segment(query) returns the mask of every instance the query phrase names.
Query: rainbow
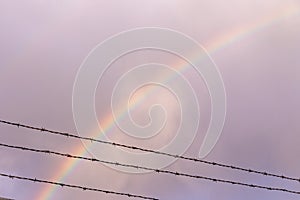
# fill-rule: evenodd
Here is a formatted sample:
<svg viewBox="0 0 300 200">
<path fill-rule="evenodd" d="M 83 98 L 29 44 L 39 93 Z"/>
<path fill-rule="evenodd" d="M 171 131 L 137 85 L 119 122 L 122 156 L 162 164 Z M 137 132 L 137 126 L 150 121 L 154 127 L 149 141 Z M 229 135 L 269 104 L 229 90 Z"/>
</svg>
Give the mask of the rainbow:
<svg viewBox="0 0 300 200">
<path fill-rule="evenodd" d="M 231 29 L 231 30 L 225 32 L 218 37 L 214 38 L 210 41 L 204 45 L 209 53 L 213 53 L 222 49 L 229 45 L 255 33 L 273 25 L 283 20 L 294 16 L 299 14 L 300 8 L 300 4 L 292 4 L 284 7 L 279 10 L 272 13 L 261 18 Z M 63 181 L 74 169 L 78 165 L 79 161 L 71 159 L 67 159 L 61 162 L 63 163 L 55 170 L 55 172 L 50 179 L 56 181 Z M 37 194 L 35 199 L 40 200 L 49 200 L 55 192 L 57 186 L 51 186 L 47 185 Z M 103 132 L 106 133 L 111 130 L 114 120 L 113 116 L 110 113 L 105 119 L 102 124 Z M 82 145 L 77 145 L 69 152 L 76 155 L 86 155 L 87 153 L 86 148 Z M 185 64 L 177 67 L 177 69 L 186 68 Z M 136 103 L 142 100 L 143 96 L 138 97 L 138 101 L 135 101 Z M 134 102 L 133 104 L 129 106 L 134 106 Z"/>
</svg>

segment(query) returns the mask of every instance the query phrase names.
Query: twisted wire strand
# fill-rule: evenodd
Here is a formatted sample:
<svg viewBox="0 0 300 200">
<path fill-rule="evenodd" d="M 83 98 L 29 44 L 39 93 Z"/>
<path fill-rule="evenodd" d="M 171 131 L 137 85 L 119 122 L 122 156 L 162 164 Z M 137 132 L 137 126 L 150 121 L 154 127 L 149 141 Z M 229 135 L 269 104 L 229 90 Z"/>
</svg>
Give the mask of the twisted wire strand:
<svg viewBox="0 0 300 200">
<path fill-rule="evenodd" d="M 48 150 L 44 150 L 19 146 L 11 145 L 0 143 L 0 146 L 8 148 L 17 149 L 27 151 L 40 153 L 51 154 L 63 157 L 78 159 L 107 164 L 112 165 L 125 167 L 130 168 L 134 168 L 140 170 L 146 170 L 155 172 L 160 173 L 173 175 L 178 176 L 186 177 L 196 179 L 200 179 L 207 180 L 215 182 L 223 183 L 227 184 L 238 185 L 246 187 L 261 189 L 272 191 L 278 191 L 282 192 L 295 194 L 300 195 L 300 191 L 289 190 L 284 188 L 271 187 L 260 185 L 246 183 L 242 182 L 238 182 L 229 180 L 215 178 L 197 175 L 193 175 L 185 173 L 178 172 L 161 169 L 159 169 L 148 167 L 130 164 L 125 164 L 117 162 L 102 160 L 95 158 L 86 157 L 82 156 L 74 155 Z"/>
<path fill-rule="evenodd" d="M 84 137 L 70 133 L 51 130 L 49 129 L 36 127 L 24 124 L 8 121 L 4 120 L 0 120 L 0 123 L 13 126 L 34 130 L 47 133 L 73 138 L 80 139 L 92 142 L 102 143 L 103 144 L 116 146 L 139 151 L 157 154 L 160 155 L 171 157 L 184 160 L 192 161 L 218 167 L 231 169 L 234 170 L 246 172 L 254 174 L 257 174 L 265 176 L 278 178 L 287 180 L 292 181 L 296 181 L 300 184 L 300 178 L 290 177 L 289 176 L 276 174 L 265 171 L 261 171 L 257 170 L 244 168 L 242 167 L 215 162 L 199 159 L 180 155 L 176 155 L 164 152 L 139 147 L 130 145 L 113 142 L 105 141 L 89 137 Z"/>
<path fill-rule="evenodd" d="M 139 195 L 132 194 L 113 191 L 95 188 L 88 187 L 84 186 L 68 184 L 60 182 L 56 182 L 52 181 L 26 177 L 21 176 L 13 175 L 2 173 L 0 173 L 0 176 L 9 178 L 14 179 L 24 180 L 27 181 L 39 183 L 43 183 L 65 187 L 78 189 L 82 189 L 84 191 L 91 191 L 104 193 L 109 194 L 122 196 L 126 196 L 130 198 L 137 198 L 151 200 L 160 200 L 156 198 Z"/>
</svg>

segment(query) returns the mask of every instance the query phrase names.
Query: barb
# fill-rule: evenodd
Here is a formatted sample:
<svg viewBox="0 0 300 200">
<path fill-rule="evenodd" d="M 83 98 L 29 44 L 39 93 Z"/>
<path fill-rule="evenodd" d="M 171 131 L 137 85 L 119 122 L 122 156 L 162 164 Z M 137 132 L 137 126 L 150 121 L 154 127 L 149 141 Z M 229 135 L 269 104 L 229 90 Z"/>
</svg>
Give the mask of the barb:
<svg viewBox="0 0 300 200">
<path fill-rule="evenodd" d="M 195 158 L 178 155 L 176 155 L 164 152 L 139 147 L 113 142 L 109 142 L 88 137 L 83 137 L 73 134 L 67 132 L 63 132 L 51 130 L 43 128 L 40 128 L 23 124 L 12 122 L 10 121 L 0 120 L 0 123 L 14 126 L 38 131 L 45 132 L 52 134 L 59 135 L 72 138 L 80 139 L 88 141 L 94 142 L 121 147 L 134 150 L 138 150 L 144 152 L 152 153 L 165 156 L 196 162 L 218 167 L 231 169 L 233 170 L 242 171 L 250 173 L 257 174 L 265 176 L 278 178 L 287 180 L 292 181 L 296 181 L 300 184 L 300 178 L 296 178 L 283 175 L 280 175 L 264 171 L 260 171 L 252 169 L 249 169 L 237 166 L 229 165 L 221 163 L 204 160 L 199 159 Z"/>
<path fill-rule="evenodd" d="M 107 190 L 100 189 L 96 188 L 92 188 L 78 185 L 73 185 L 60 182 L 56 182 L 52 181 L 39 179 L 26 177 L 21 176 L 11 175 L 3 173 L 0 173 L 0 176 L 9 178 L 14 179 L 24 180 L 27 181 L 39 183 L 44 183 L 54 185 L 59 185 L 57 186 L 72 188 L 81 189 L 84 191 L 91 191 L 104 193 L 109 194 L 117 195 L 122 196 L 126 196 L 130 198 L 136 198 L 152 200 L 158 200 L 160 199 L 144 196 L 127 193 L 118 192 Z"/>
<path fill-rule="evenodd" d="M 69 158 L 85 160 L 93 162 L 103 163 L 111 165 L 119 166 L 144 170 L 152 171 L 158 173 L 168 174 L 177 176 L 181 176 L 196 179 L 200 179 L 223 183 L 248 187 L 262 189 L 273 191 L 278 191 L 288 193 L 296 194 L 300 195 L 300 191 L 296 191 L 290 190 L 283 188 L 270 187 L 261 185 L 252 184 L 221 179 L 214 178 L 203 176 L 197 175 L 193 175 L 185 173 L 178 172 L 160 169 L 153 168 L 142 166 L 129 164 L 125 164 L 117 162 L 108 161 L 102 160 L 95 158 L 86 157 L 74 155 L 48 150 L 44 150 L 32 148 L 25 147 L 21 146 L 17 146 L 5 144 L 0 143 L 0 146 L 8 148 L 17 149 L 21 150 L 34 152 L 41 153 L 51 154 L 55 155 Z"/>
</svg>

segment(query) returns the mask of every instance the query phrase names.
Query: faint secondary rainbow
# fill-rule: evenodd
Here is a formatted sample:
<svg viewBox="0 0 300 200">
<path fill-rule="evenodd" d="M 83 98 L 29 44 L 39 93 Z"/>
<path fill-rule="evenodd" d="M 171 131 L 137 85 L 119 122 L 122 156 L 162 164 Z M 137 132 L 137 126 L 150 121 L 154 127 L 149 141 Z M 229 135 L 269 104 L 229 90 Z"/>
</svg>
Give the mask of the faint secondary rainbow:
<svg viewBox="0 0 300 200">
<path fill-rule="evenodd" d="M 267 15 L 262 18 L 255 20 L 251 22 L 234 28 L 230 30 L 208 42 L 205 46 L 208 52 L 209 53 L 213 53 L 231 44 L 244 38 L 245 37 L 272 25 L 285 19 L 299 14 L 300 8 L 300 4 L 292 4 L 285 7 L 269 15 Z M 50 179 L 57 181 L 62 181 L 71 173 L 74 168 L 79 162 L 78 160 L 66 159 L 58 168 L 54 174 Z M 38 194 L 35 199 L 40 200 L 49 200 L 55 191 L 56 186 L 52 186 L 46 185 Z M 101 125 L 103 129 L 103 133 L 99 134 L 104 134 L 111 130 L 114 124 L 114 117 L 110 114 L 102 121 Z M 82 144 L 77 146 L 75 146 L 71 153 L 77 155 L 84 155 L 87 153 L 85 148 Z M 133 107 L 137 103 L 141 101 L 145 98 L 143 95 L 137 97 L 139 98 L 133 103 L 128 106 Z M 183 70 L 188 66 L 184 65 L 177 65 L 175 66 L 177 70 Z M 119 117 L 125 112 L 120 112 Z M 123 110 L 127 110 L 127 108 Z"/>
</svg>

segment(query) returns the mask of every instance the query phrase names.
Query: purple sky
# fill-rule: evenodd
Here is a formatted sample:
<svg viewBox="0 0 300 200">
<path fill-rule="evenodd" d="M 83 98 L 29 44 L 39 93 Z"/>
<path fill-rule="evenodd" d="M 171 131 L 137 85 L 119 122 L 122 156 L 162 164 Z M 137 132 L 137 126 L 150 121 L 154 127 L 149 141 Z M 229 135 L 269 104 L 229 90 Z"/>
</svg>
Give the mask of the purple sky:
<svg viewBox="0 0 300 200">
<path fill-rule="evenodd" d="M 137 27 L 150 26 L 169 28 L 182 32 L 192 37 L 207 48 L 211 42 L 232 30 L 276 12 L 287 5 L 292 5 L 299 10 L 300 3 L 296 0 L 239 1 L 235 0 L 191 1 L 176 0 L 156 1 L 128 1 L 124 3 L 117 1 L 99 1 L 95 3 L 77 0 L 69 1 L 48 1 L 47 3 L 39 1 L 15 1 L 1 0 L 0 8 L 0 118 L 63 131 L 76 132 L 72 114 L 72 89 L 76 74 L 83 60 L 96 45 L 107 38 L 122 31 Z M 291 176 L 300 177 L 300 163 L 299 159 L 300 147 L 300 86 L 300 15 L 298 14 L 252 32 L 211 53 L 211 56 L 219 68 L 224 80 L 227 96 L 227 116 L 223 132 L 216 146 L 206 159 Z M 96 165 L 86 162 L 80 162 L 64 180 L 64 182 L 157 197 L 163 200 L 196 199 L 206 200 L 271 199 L 275 200 L 284 199 L 297 200 L 300 196 L 276 192 L 265 191 L 159 174 L 133 175 L 121 173 L 101 165 Z M 50 156 L 0 148 L 0 171 L 2 172 L 45 179 L 51 179 L 66 159 Z M 78 141 L 7 126 L 0 125 L 0 141 L 4 143 L 68 152 L 72 151 L 76 145 L 82 144 Z M 189 173 L 279 187 L 285 187 L 300 191 L 300 184 L 254 175 L 248 174 L 182 161 L 178 161 L 166 169 L 182 171 Z M 35 199 L 48 185 L 6 179 L 0 177 L 0 196 L 17 199 Z M 197 84 L 198 96 L 202 99 L 200 106 L 202 119 L 198 136 L 185 155 L 193 157 L 197 156 L 209 118 L 209 98 L 201 80 L 194 80 L 191 74 L 191 82 Z M 50 199 L 126 199 L 126 198 L 76 190 L 57 188 Z M 98 107 L 97 112 L 101 112 L 101 103 Z"/>
</svg>

